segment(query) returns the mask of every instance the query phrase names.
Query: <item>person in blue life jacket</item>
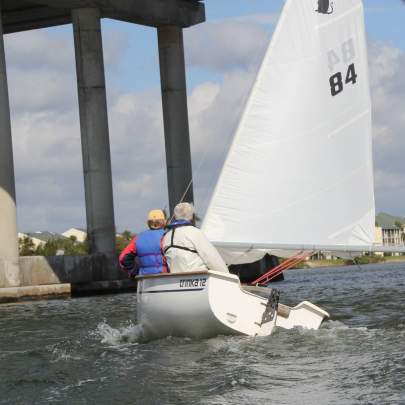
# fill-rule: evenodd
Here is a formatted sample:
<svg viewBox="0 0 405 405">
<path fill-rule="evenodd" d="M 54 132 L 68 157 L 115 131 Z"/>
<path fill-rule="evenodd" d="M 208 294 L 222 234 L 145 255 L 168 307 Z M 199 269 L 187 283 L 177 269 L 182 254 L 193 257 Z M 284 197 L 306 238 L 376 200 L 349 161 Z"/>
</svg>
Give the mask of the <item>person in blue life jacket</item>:
<svg viewBox="0 0 405 405">
<path fill-rule="evenodd" d="M 134 277 L 137 275 L 147 275 L 168 272 L 166 261 L 161 252 L 161 244 L 164 233 L 164 228 L 166 224 L 165 213 L 161 210 L 153 210 L 149 212 L 147 222 L 149 229 L 142 232 L 134 237 L 125 249 L 121 253 L 119 257 L 119 265 L 128 273 L 129 277 Z M 138 262 L 136 266 L 136 257 Z"/>
</svg>

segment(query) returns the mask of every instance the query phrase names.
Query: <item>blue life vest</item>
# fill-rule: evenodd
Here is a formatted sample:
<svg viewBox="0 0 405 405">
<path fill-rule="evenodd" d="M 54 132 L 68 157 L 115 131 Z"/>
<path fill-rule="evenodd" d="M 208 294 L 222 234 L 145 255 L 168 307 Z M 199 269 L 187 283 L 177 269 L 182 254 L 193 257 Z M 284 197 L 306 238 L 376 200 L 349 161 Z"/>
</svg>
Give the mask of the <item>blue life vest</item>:
<svg viewBox="0 0 405 405">
<path fill-rule="evenodd" d="M 174 241 L 175 230 L 180 227 L 189 226 L 194 226 L 190 221 L 184 220 L 175 220 L 170 223 L 167 227 L 169 231 L 167 232 L 171 232 L 170 243 L 170 245 L 166 246 L 163 250 L 163 252 L 166 256 L 166 252 L 170 249 L 174 248 L 198 254 L 197 250 L 188 247 L 176 245 Z"/>
<path fill-rule="evenodd" d="M 169 230 L 172 229 L 179 227 L 188 226 L 193 226 L 193 225 L 190 221 L 184 220 L 174 220 L 169 224 L 168 223 L 167 227 Z"/>
<path fill-rule="evenodd" d="M 139 234 L 136 239 L 136 253 L 139 260 L 139 275 L 145 275 L 162 273 L 167 271 L 161 251 L 161 240 L 164 234 L 164 229 L 150 229 L 152 230 L 147 230 Z"/>
</svg>

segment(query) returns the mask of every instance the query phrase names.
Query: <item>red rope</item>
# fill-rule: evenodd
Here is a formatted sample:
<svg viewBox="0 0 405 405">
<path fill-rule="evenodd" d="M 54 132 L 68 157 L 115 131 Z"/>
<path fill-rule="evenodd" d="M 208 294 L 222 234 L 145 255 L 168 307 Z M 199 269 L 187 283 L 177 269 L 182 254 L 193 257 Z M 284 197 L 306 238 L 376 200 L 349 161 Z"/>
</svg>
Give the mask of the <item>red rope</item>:
<svg viewBox="0 0 405 405">
<path fill-rule="evenodd" d="M 257 279 L 250 283 L 252 285 L 257 285 L 262 286 L 266 284 L 275 278 L 279 275 L 284 271 L 290 269 L 299 263 L 305 260 L 305 259 L 313 254 L 313 252 L 308 252 L 300 251 L 295 255 L 288 259 L 284 261 L 275 267 L 271 269 Z"/>
<path fill-rule="evenodd" d="M 253 285 L 256 285 L 262 282 L 268 278 L 270 276 L 283 270 L 288 268 L 295 260 L 297 258 L 304 252 L 301 251 L 292 257 L 284 261 L 275 267 L 271 269 L 263 275 L 261 276 L 257 279 L 250 283 Z"/>
</svg>

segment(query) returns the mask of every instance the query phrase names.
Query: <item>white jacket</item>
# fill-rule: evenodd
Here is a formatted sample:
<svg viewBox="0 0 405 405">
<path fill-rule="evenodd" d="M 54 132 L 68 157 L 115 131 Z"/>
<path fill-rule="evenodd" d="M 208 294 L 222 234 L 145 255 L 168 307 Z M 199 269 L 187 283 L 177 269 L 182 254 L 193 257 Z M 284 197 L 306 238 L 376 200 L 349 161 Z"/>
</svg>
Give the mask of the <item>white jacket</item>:
<svg viewBox="0 0 405 405">
<path fill-rule="evenodd" d="M 215 248 L 205 236 L 201 230 L 193 226 L 182 226 L 171 229 L 164 237 L 162 244 L 162 249 L 165 254 L 170 271 L 174 273 L 181 272 L 186 272 L 204 270 L 212 270 L 222 272 L 229 272 L 225 263 Z M 174 231 L 173 244 L 193 250 L 189 251 L 174 247 L 167 248 L 172 245 L 172 235 Z"/>
</svg>

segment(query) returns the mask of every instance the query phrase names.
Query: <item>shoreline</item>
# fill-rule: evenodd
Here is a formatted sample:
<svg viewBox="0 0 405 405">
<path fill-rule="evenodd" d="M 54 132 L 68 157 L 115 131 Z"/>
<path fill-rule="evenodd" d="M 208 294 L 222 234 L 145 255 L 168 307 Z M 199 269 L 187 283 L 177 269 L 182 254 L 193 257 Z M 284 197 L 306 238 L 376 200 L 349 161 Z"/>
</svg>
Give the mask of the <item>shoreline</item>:
<svg viewBox="0 0 405 405">
<path fill-rule="evenodd" d="M 136 282 L 131 279 L 126 280 L 97 281 L 84 283 L 66 283 L 43 285 L 39 285 L 12 287 L 0 288 L 0 304 L 27 302 L 41 300 L 61 299 L 70 298 L 76 298 L 88 296 L 111 294 L 118 294 L 132 292 L 136 292 Z"/>
<path fill-rule="evenodd" d="M 40 300 L 44 300 L 66 298 L 73 298 L 87 296 L 107 294 L 118 294 L 132 292 L 136 291 L 136 283 L 132 280 L 119 280 L 101 281 L 78 283 L 65 283 L 42 285 L 36 285 L 16 287 L 0 288 L 0 304 L 26 302 Z M 329 260 L 325 259 L 323 260 L 309 260 L 296 267 L 292 268 L 288 270 L 314 269 L 356 266 L 355 262 L 350 264 L 344 259 L 339 259 Z M 405 263 L 405 256 L 391 256 L 387 257 L 371 257 L 369 262 L 360 262 L 359 265 L 362 266 L 369 264 L 380 264 Z"/>
<path fill-rule="evenodd" d="M 329 260 L 325 259 L 323 260 L 309 260 L 302 263 L 302 267 L 298 267 L 294 269 L 309 268 L 337 267 L 356 266 L 356 263 L 349 264 L 347 259 L 337 259 Z M 374 260 L 376 261 L 371 260 L 368 262 L 364 262 L 360 261 L 358 264 L 361 266 L 371 264 L 380 264 L 385 265 L 383 264 L 400 263 L 405 263 L 405 256 L 390 256 L 386 257 L 382 257 L 381 260 Z"/>
</svg>

